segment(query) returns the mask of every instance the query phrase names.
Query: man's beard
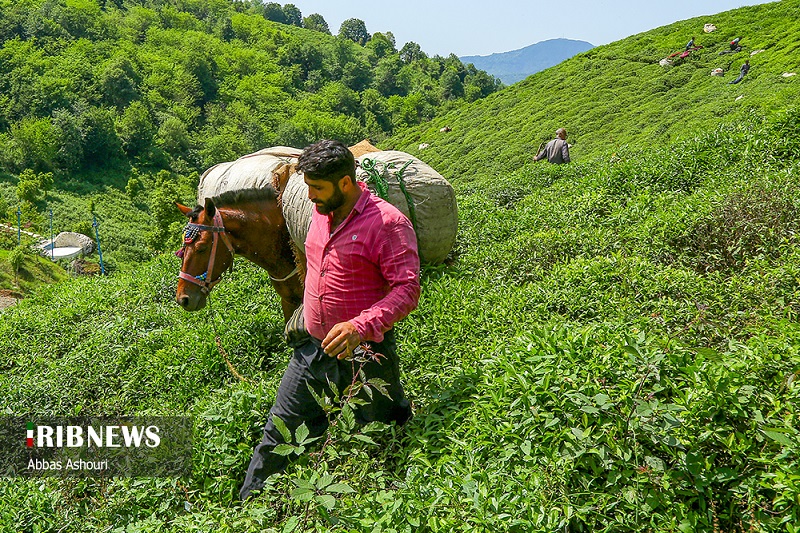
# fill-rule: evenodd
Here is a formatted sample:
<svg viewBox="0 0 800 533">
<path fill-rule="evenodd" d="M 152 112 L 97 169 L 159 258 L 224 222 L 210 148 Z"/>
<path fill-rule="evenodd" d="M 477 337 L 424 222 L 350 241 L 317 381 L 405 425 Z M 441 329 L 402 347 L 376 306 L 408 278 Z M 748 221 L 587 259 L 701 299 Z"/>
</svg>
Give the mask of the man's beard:
<svg viewBox="0 0 800 533">
<path fill-rule="evenodd" d="M 313 201 L 316 205 L 317 209 L 320 214 L 326 215 L 331 213 L 340 207 L 345 203 L 345 199 L 343 193 L 335 183 L 334 187 L 334 191 L 331 197 L 326 201 L 322 202 L 318 201 Z"/>
</svg>

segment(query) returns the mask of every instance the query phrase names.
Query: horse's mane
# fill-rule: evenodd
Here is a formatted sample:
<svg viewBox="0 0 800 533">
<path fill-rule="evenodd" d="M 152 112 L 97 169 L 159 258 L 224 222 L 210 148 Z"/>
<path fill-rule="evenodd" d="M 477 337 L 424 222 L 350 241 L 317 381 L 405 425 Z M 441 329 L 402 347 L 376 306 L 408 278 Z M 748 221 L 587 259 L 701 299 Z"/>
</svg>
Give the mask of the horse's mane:
<svg viewBox="0 0 800 533">
<path fill-rule="evenodd" d="M 278 195 L 276 190 L 270 186 L 258 188 L 249 188 L 223 192 L 220 195 L 210 198 L 216 207 L 228 207 L 252 201 L 272 200 L 276 200 Z M 205 207 L 198 205 L 187 215 L 191 218 L 196 217 Z"/>
</svg>

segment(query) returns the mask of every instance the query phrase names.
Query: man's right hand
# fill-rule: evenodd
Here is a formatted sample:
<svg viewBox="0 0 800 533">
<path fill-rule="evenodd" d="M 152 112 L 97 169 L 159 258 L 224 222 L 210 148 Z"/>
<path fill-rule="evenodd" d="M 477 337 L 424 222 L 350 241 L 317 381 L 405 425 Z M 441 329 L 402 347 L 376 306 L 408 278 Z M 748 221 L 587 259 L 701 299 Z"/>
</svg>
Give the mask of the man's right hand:
<svg viewBox="0 0 800 533">
<path fill-rule="evenodd" d="M 361 344 L 362 340 L 360 335 L 353 324 L 349 322 L 343 322 L 336 325 L 331 329 L 322 342 L 322 347 L 325 353 L 331 357 L 336 357 L 341 360 L 353 358 L 353 350 Z"/>
</svg>

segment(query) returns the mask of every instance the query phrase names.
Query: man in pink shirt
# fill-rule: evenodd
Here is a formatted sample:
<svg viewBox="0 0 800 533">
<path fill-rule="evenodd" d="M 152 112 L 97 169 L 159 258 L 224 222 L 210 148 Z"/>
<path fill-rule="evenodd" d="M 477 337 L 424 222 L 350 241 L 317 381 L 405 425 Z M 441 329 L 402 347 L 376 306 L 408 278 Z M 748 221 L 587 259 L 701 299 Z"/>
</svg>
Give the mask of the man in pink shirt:
<svg viewBox="0 0 800 533">
<path fill-rule="evenodd" d="M 316 204 L 305 245 L 307 261 L 303 313 L 308 336 L 292 343 L 294 354 L 282 379 L 259 445 L 255 448 L 240 495 L 243 500 L 262 488 L 266 479 L 286 467 L 289 458 L 271 452 L 284 439 L 273 423 L 274 416 L 280 418 L 294 435 L 296 428 L 305 423 L 311 437 L 323 435 L 328 426 L 328 418 L 309 389 L 320 395 L 334 396 L 330 383 L 340 392 L 350 385 L 361 364 L 354 361 L 353 356 L 363 352 L 363 346 L 383 357 L 365 363 L 362 369 L 368 379 L 379 378 L 387 383 L 388 398 L 375 389 L 371 398 L 362 390 L 358 397 L 367 402 L 356 409 L 356 418 L 361 423 L 376 421 L 404 424 L 413 414 L 401 386 L 393 325 L 417 307 L 420 293 L 417 242 L 411 222 L 394 206 L 370 193 L 365 185 L 355 180 L 355 159 L 345 144 L 336 141 L 324 140 L 306 148 L 299 159 L 298 170 L 304 173 L 309 199 Z"/>
</svg>

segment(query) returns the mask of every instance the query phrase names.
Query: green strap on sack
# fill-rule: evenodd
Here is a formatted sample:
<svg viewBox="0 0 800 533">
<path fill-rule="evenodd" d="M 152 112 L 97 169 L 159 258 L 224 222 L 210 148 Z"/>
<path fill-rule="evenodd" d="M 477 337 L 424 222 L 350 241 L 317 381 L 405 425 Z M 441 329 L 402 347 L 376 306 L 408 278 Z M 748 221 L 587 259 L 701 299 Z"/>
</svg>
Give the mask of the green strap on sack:
<svg viewBox="0 0 800 533">
<path fill-rule="evenodd" d="M 385 163 L 381 161 L 366 158 L 361 162 L 361 166 L 367 174 L 366 184 L 374 186 L 377 195 L 384 200 L 389 201 L 388 194 L 389 184 L 384 175 L 387 171 L 397 168 L 395 163 Z M 409 160 L 394 173 L 402 193 L 406 200 L 409 212 L 409 217 L 412 223 L 419 247 L 419 234 L 414 201 L 407 190 L 403 176 L 404 172 L 413 162 L 413 160 Z M 383 164 L 383 169 L 379 168 L 378 163 Z"/>
</svg>

